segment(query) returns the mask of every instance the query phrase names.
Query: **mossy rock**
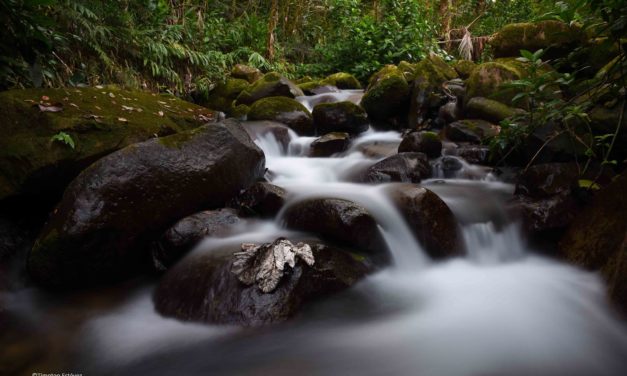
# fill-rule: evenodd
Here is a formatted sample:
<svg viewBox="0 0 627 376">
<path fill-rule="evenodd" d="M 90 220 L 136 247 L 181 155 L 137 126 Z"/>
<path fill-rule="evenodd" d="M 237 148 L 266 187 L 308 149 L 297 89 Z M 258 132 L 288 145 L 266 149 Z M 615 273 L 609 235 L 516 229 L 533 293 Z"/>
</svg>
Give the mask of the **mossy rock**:
<svg viewBox="0 0 627 376">
<path fill-rule="evenodd" d="M 627 227 L 627 197 L 625 193 L 627 189 L 627 173 L 623 173 L 610 184 L 596 194 L 592 203 L 579 214 L 564 235 L 559 243 L 559 249 L 566 259 L 573 263 L 592 270 L 600 271 L 607 284 L 610 297 L 624 313 L 627 313 L 627 243 L 624 238 Z"/>
<path fill-rule="evenodd" d="M 499 128 L 495 125 L 482 119 L 466 119 L 451 123 L 444 128 L 444 133 L 449 140 L 457 142 L 463 142 L 480 143 L 484 140 L 498 134 Z"/>
<path fill-rule="evenodd" d="M 258 100 L 251 106 L 248 115 L 248 120 L 270 120 L 285 124 L 296 132 L 301 135 L 313 135 L 315 132 L 313 125 L 313 119 L 311 113 L 300 103 L 294 99 L 283 97 L 271 97 Z"/>
<path fill-rule="evenodd" d="M 101 157 L 131 144 L 154 137 L 168 135 L 195 128 L 216 118 L 215 112 L 169 95 L 159 95 L 146 92 L 122 90 L 116 87 L 97 88 L 35 89 L 5 91 L 0 94 L 0 111 L 4 114 L 0 127 L 0 200 L 12 196 L 27 194 L 47 197 L 56 200 L 69 182 L 82 170 Z M 62 131 L 70 136 L 75 144 L 75 148 L 50 138 Z M 59 112 L 40 111 L 39 104 L 50 109 L 61 108 Z"/>
<path fill-rule="evenodd" d="M 249 84 L 247 80 L 236 78 L 227 78 L 225 81 L 217 85 L 209 94 L 209 95 L 205 101 L 199 101 L 200 105 L 227 113 L 230 115 L 233 109 L 233 102 L 241 92 L 248 88 Z"/>
<path fill-rule="evenodd" d="M 242 79 L 247 81 L 249 83 L 253 83 L 263 77 L 263 73 L 259 69 L 249 66 L 242 64 L 238 64 L 233 67 L 231 73 L 231 77 L 238 79 Z"/>
<path fill-rule="evenodd" d="M 367 131 L 369 126 L 366 112 L 359 106 L 349 101 L 340 101 L 342 102 L 324 103 L 317 104 L 314 108 L 312 113 L 314 121 L 314 125 L 319 135 L 333 132 L 345 132 L 349 134 L 354 135 Z"/>
<path fill-rule="evenodd" d="M 378 126 L 386 128 L 399 128 L 399 123 L 390 119 L 406 115 L 409 101 L 410 88 L 402 72 L 395 66 L 390 65 L 385 67 L 371 77 L 369 87 L 362 99 L 361 105 L 366 111 L 370 119 L 377 123 Z"/>
<path fill-rule="evenodd" d="M 483 97 L 498 100 L 508 105 L 511 105 L 512 99 L 517 93 L 512 89 L 503 90 L 500 86 L 506 83 L 523 78 L 526 74 L 524 70 L 518 69 L 520 67 L 508 61 L 494 61 L 481 64 L 475 69 L 466 82 L 467 87 L 466 104 L 471 98 L 478 97 Z"/>
<path fill-rule="evenodd" d="M 236 105 L 243 104 L 250 105 L 263 98 L 279 96 L 291 98 L 304 95 L 303 91 L 295 84 L 286 78 L 275 72 L 272 72 L 265 75 L 239 94 L 236 100 Z"/>
<path fill-rule="evenodd" d="M 324 86 L 320 81 L 310 81 L 308 82 L 302 83 L 297 85 L 303 92 L 306 95 L 315 95 L 314 90 Z"/>
<path fill-rule="evenodd" d="M 458 74 L 460 78 L 464 79 L 468 79 L 471 75 L 478 65 L 475 63 L 471 61 L 467 60 L 457 60 L 453 65 L 453 67 Z"/>
<path fill-rule="evenodd" d="M 304 76 L 293 81 L 294 83 L 298 85 L 303 84 L 309 82 L 316 81 L 315 79 L 310 76 Z"/>
<path fill-rule="evenodd" d="M 482 119 L 493 122 L 497 124 L 503 120 L 525 111 L 516 108 L 510 107 L 500 102 L 482 97 L 475 97 L 469 101 L 466 108 L 467 116 L 474 118 Z"/>
<path fill-rule="evenodd" d="M 397 65 L 398 69 L 402 72 L 408 82 L 414 79 L 416 68 L 416 64 L 413 64 L 406 61 L 402 61 Z"/>
<path fill-rule="evenodd" d="M 422 86 L 427 84 L 430 86 L 435 87 L 442 84 L 442 83 L 459 77 L 454 68 L 450 66 L 440 57 L 432 53 L 431 55 L 419 62 L 415 67 L 415 72 L 414 81 L 422 80 Z"/>
<path fill-rule="evenodd" d="M 346 89 L 361 89 L 362 87 L 359 81 L 352 75 L 348 73 L 341 72 L 330 75 L 324 79 L 320 83 L 323 85 L 331 85 L 343 90 Z"/>
<path fill-rule="evenodd" d="M 578 26 L 574 25 L 570 25 L 556 20 L 546 20 L 534 23 L 519 23 L 506 25 L 489 40 L 489 43 L 492 48 L 495 57 L 515 57 L 520 56 L 520 50 L 528 50 L 533 52 L 540 49 L 548 49 L 545 57 L 551 59 L 564 56 L 575 47 L 585 42 L 586 38 L 584 31 Z"/>
</svg>

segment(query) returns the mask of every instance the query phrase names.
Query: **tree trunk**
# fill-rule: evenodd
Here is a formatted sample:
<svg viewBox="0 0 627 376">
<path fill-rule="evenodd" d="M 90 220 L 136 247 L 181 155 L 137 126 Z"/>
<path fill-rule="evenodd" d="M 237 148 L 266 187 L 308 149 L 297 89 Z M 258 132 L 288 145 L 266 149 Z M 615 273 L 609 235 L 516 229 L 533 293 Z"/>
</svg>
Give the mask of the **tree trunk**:
<svg viewBox="0 0 627 376">
<path fill-rule="evenodd" d="M 272 0 L 271 4 L 271 8 L 270 12 L 268 25 L 267 46 L 267 56 L 268 60 L 273 61 L 275 56 L 275 51 L 274 47 L 275 39 L 274 34 L 278 21 L 278 0 Z"/>
</svg>

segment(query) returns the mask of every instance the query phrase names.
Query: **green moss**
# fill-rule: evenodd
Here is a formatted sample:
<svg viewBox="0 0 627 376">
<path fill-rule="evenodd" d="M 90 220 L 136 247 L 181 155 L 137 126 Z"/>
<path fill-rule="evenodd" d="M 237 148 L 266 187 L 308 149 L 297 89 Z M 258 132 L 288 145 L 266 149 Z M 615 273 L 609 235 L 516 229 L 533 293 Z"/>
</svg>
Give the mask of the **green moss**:
<svg viewBox="0 0 627 376">
<path fill-rule="evenodd" d="M 0 127 L 0 174 L 3 187 L 0 191 L 0 199 L 20 192 L 28 180 L 31 190 L 39 191 L 46 188 L 38 186 L 40 178 L 52 186 L 55 180 L 63 180 L 61 175 L 73 176 L 98 157 L 134 143 L 159 135 L 166 135 L 194 128 L 215 117 L 215 113 L 205 108 L 186 102 L 174 97 L 143 92 L 122 90 L 116 87 L 97 88 L 45 89 L 12 90 L 0 93 L 0 110 L 5 117 Z M 76 143 L 75 150 L 50 141 L 51 137 L 61 131 L 69 134 Z M 39 102 L 54 104 L 64 108 L 59 112 L 42 112 L 38 107 Z"/>
<path fill-rule="evenodd" d="M 406 80 L 409 81 L 413 80 L 414 76 L 415 76 L 416 66 L 415 64 L 412 64 L 406 61 L 402 61 L 397 65 L 398 69 L 402 72 Z"/>
<path fill-rule="evenodd" d="M 424 131 L 426 132 L 422 132 L 421 134 L 424 140 L 435 141 L 439 141 L 439 137 L 437 133 L 430 131 Z"/>
<path fill-rule="evenodd" d="M 404 77 L 403 73 L 395 66 L 387 66 L 371 77 L 371 82 L 366 93 L 362 99 L 361 104 L 368 114 L 371 119 L 378 121 L 383 121 L 402 112 L 407 105 L 409 99 L 410 89 L 408 84 Z"/>
<path fill-rule="evenodd" d="M 275 72 L 271 72 L 264 75 L 263 77 L 252 84 L 238 95 L 236 99 L 237 104 L 242 104 L 251 105 L 254 101 L 264 97 L 281 95 L 294 97 L 304 95 L 302 91 L 295 84 L 288 80 L 283 78 L 281 75 Z M 283 79 L 283 83 L 278 83 Z"/>
<path fill-rule="evenodd" d="M 454 63 L 453 67 L 456 71 L 458 74 L 460 78 L 465 79 L 469 78 L 478 65 L 475 63 L 471 61 L 465 60 L 459 60 Z"/>
<path fill-rule="evenodd" d="M 500 121 L 513 116 L 520 111 L 495 100 L 479 97 L 475 97 L 470 100 L 467 105 L 467 112 L 469 117 L 484 119 L 498 124 Z"/>
<path fill-rule="evenodd" d="M 160 144 L 170 148 L 180 149 L 183 145 L 194 137 L 198 133 L 201 128 L 197 128 L 192 130 L 172 135 L 165 137 L 161 137 L 157 139 Z"/>
<path fill-rule="evenodd" d="M 416 65 L 414 80 L 423 89 L 430 87 L 439 87 L 444 82 L 458 77 L 457 72 L 445 62 L 439 56 L 432 54 L 428 58 L 424 59 Z"/>
<path fill-rule="evenodd" d="M 231 71 L 231 76 L 234 78 L 241 79 L 245 80 L 250 83 L 253 83 L 264 76 L 259 70 L 259 69 L 242 64 L 236 64 Z"/>
<path fill-rule="evenodd" d="M 321 82 L 317 81 L 311 81 L 304 83 L 296 85 L 306 94 L 311 94 L 311 90 L 312 90 L 320 87 L 324 85 Z"/>
<path fill-rule="evenodd" d="M 201 102 L 200 104 L 206 107 L 217 110 L 229 113 L 231 109 L 232 103 L 242 91 L 246 90 L 250 86 L 247 80 L 235 78 L 229 78 L 224 82 L 219 84 L 209 95 L 206 101 Z"/>
<path fill-rule="evenodd" d="M 264 98 L 257 101 L 251 106 L 247 117 L 251 120 L 272 120 L 276 119 L 278 115 L 285 113 L 297 111 L 311 115 L 307 109 L 307 108 L 297 101 L 293 99 L 285 97 L 267 97 L 269 98 Z"/>
<path fill-rule="evenodd" d="M 308 76 L 304 76 L 300 78 L 293 81 L 297 84 L 297 85 L 302 84 L 309 82 L 315 81 L 312 77 Z"/>
<path fill-rule="evenodd" d="M 336 73 L 329 76 L 324 79 L 320 82 L 323 85 L 330 85 L 335 86 L 340 89 L 361 89 L 361 85 L 357 79 L 352 75 L 348 73 L 340 72 L 341 73 Z"/>
<path fill-rule="evenodd" d="M 496 57 L 519 56 L 522 49 L 534 51 L 552 46 L 553 49 L 561 47 L 579 44 L 585 42 L 585 34 L 580 27 L 553 20 L 547 20 L 534 23 L 520 23 L 505 25 L 489 42 L 493 49 Z"/>
</svg>

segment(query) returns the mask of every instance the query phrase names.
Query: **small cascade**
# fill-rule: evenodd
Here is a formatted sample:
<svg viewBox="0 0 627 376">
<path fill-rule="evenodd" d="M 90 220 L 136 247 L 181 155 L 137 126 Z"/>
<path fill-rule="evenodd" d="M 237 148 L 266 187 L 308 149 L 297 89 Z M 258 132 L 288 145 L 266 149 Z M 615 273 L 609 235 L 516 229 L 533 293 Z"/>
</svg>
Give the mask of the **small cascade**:
<svg viewBox="0 0 627 376">
<path fill-rule="evenodd" d="M 311 112 L 316 105 L 322 103 L 331 103 L 345 101 L 349 101 L 358 104 L 360 103 L 364 93 L 363 90 L 341 90 L 338 92 L 334 92 L 326 93 L 310 96 L 300 96 L 295 99 L 302 104 Z"/>
</svg>

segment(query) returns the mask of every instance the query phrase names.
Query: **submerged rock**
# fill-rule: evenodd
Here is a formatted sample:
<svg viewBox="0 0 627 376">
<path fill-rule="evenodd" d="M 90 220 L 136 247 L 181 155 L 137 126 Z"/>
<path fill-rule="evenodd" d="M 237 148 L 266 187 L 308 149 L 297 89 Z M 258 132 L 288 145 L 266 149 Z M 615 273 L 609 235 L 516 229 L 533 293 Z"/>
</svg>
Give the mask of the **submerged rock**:
<svg viewBox="0 0 627 376">
<path fill-rule="evenodd" d="M 319 135 L 331 132 L 345 132 L 354 135 L 367 131 L 369 126 L 366 112 L 359 106 L 349 101 L 342 101 L 344 102 L 326 103 L 317 104 L 314 108 L 312 113 L 315 127 Z"/>
<path fill-rule="evenodd" d="M 266 293 L 256 284 L 243 283 L 233 271 L 262 270 L 254 267 L 257 263 L 242 269 L 235 264 L 242 258 L 233 258 L 233 251 L 199 253 L 184 260 L 169 271 L 161 280 L 155 292 L 154 299 L 156 310 L 163 315 L 189 321 L 200 321 L 212 323 L 258 326 L 285 321 L 298 313 L 304 304 L 348 288 L 367 275 L 370 269 L 363 261 L 336 247 L 323 244 L 317 241 L 306 241 L 311 253 L 310 262 L 294 261 L 293 265 L 283 263 L 283 269 L 272 274 L 279 279 L 271 292 Z M 244 281 L 257 280 L 258 273 L 252 273 Z M 258 261 L 266 260 L 271 263 L 273 258 L 264 258 Z M 262 274 L 260 280 L 267 280 L 266 276 Z M 265 249 L 272 249 L 265 245 Z"/>
<path fill-rule="evenodd" d="M 595 195 L 593 202 L 584 209 L 576 218 L 559 242 L 559 250 L 569 261 L 589 269 L 600 271 L 607 284 L 609 295 L 619 308 L 627 315 L 627 217 L 624 213 L 627 213 L 627 174 L 623 173 L 610 184 Z"/>
<path fill-rule="evenodd" d="M 200 212 L 184 218 L 178 221 L 175 225 L 168 229 L 152 247 L 152 256 L 154 268 L 160 271 L 165 271 L 200 242 L 205 237 L 217 236 L 218 237 L 227 235 L 232 230 L 233 226 L 239 224 L 240 220 L 235 209 L 221 209 Z"/>
<path fill-rule="evenodd" d="M 422 132 L 412 132 L 406 135 L 401 142 L 398 148 L 398 153 L 411 152 L 418 152 L 426 154 L 430 158 L 436 158 L 440 156 L 442 149 L 442 143 L 439 139 L 437 134 L 433 132 L 424 131 Z"/>
<path fill-rule="evenodd" d="M 449 208 L 436 194 L 429 190 L 412 184 L 397 184 L 389 188 L 389 193 L 395 205 L 407 222 L 413 234 L 431 257 L 437 259 L 463 254 L 463 248 L 455 217 Z"/>
<path fill-rule="evenodd" d="M 219 124 L 205 126 L 192 131 L 135 144 L 101 159 L 80 174 L 68 187 L 61 202 L 52 214 L 29 255 L 28 270 L 33 279 L 47 287 L 77 287 L 94 282 L 111 281 L 135 272 L 142 262 L 148 262 L 147 245 L 175 221 L 204 208 L 222 207 L 229 199 L 261 177 L 264 171 L 264 156 L 261 150 L 252 142 L 239 123 L 231 120 Z"/>
<path fill-rule="evenodd" d="M 350 142 L 349 134 L 342 132 L 331 132 L 333 133 L 328 133 L 312 142 L 311 145 L 311 157 L 328 157 L 334 154 L 343 152 L 347 149 Z"/>
<path fill-rule="evenodd" d="M 384 254 L 386 249 L 385 244 L 378 229 L 377 223 L 367 210 L 361 206 L 348 200 L 327 198 L 310 199 L 296 203 L 287 207 L 283 217 L 288 228 L 312 233 L 324 239 L 346 245 L 371 254 Z"/>
<path fill-rule="evenodd" d="M 264 182 L 257 182 L 245 191 L 236 199 L 239 206 L 239 211 L 240 215 L 256 215 L 262 217 L 274 217 L 284 205 L 287 193 L 284 189 L 272 184 Z"/>
<path fill-rule="evenodd" d="M 263 98 L 272 97 L 282 97 L 293 98 L 304 95 L 301 89 L 288 79 L 275 72 L 272 72 L 267 74 L 252 84 L 246 89 L 240 93 L 236 100 L 236 104 L 240 104 L 251 105 L 255 102 Z"/>
<path fill-rule="evenodd" d="M 158 136 L 164 136 L 195 128 L 216 119 L 216 113 L 203 107 L 185 102 L 173 96 L 159 95 L 144 92 L 123 90 L 115 87 L 106 86 L 102 88 L 34 89 L 5 91 L 0 94 L 0 111 L 3 115 L 0 142 L 0 200 L 17 195 L 26 195 L 57 202 L 67 184 L 85 168 L 103 156 L 132 144 Z M 41 111 L 37 105 L 41 103 L 55 104 L 62 111 L 56 112 Z M 73 146 L 52 139 L 60 132 L 66 133 L 73 142 Z"/>
<path fill-rule="evenodd" d="M 398 182 L 411 182 L 416 183 L 431 176 L 431 168 L 425 154 L 413 152 L 403 152 L 387 158 L 375 164 L 366 170 L 363 180 L 364 182 L 375 183 Z"/>
</svg>

